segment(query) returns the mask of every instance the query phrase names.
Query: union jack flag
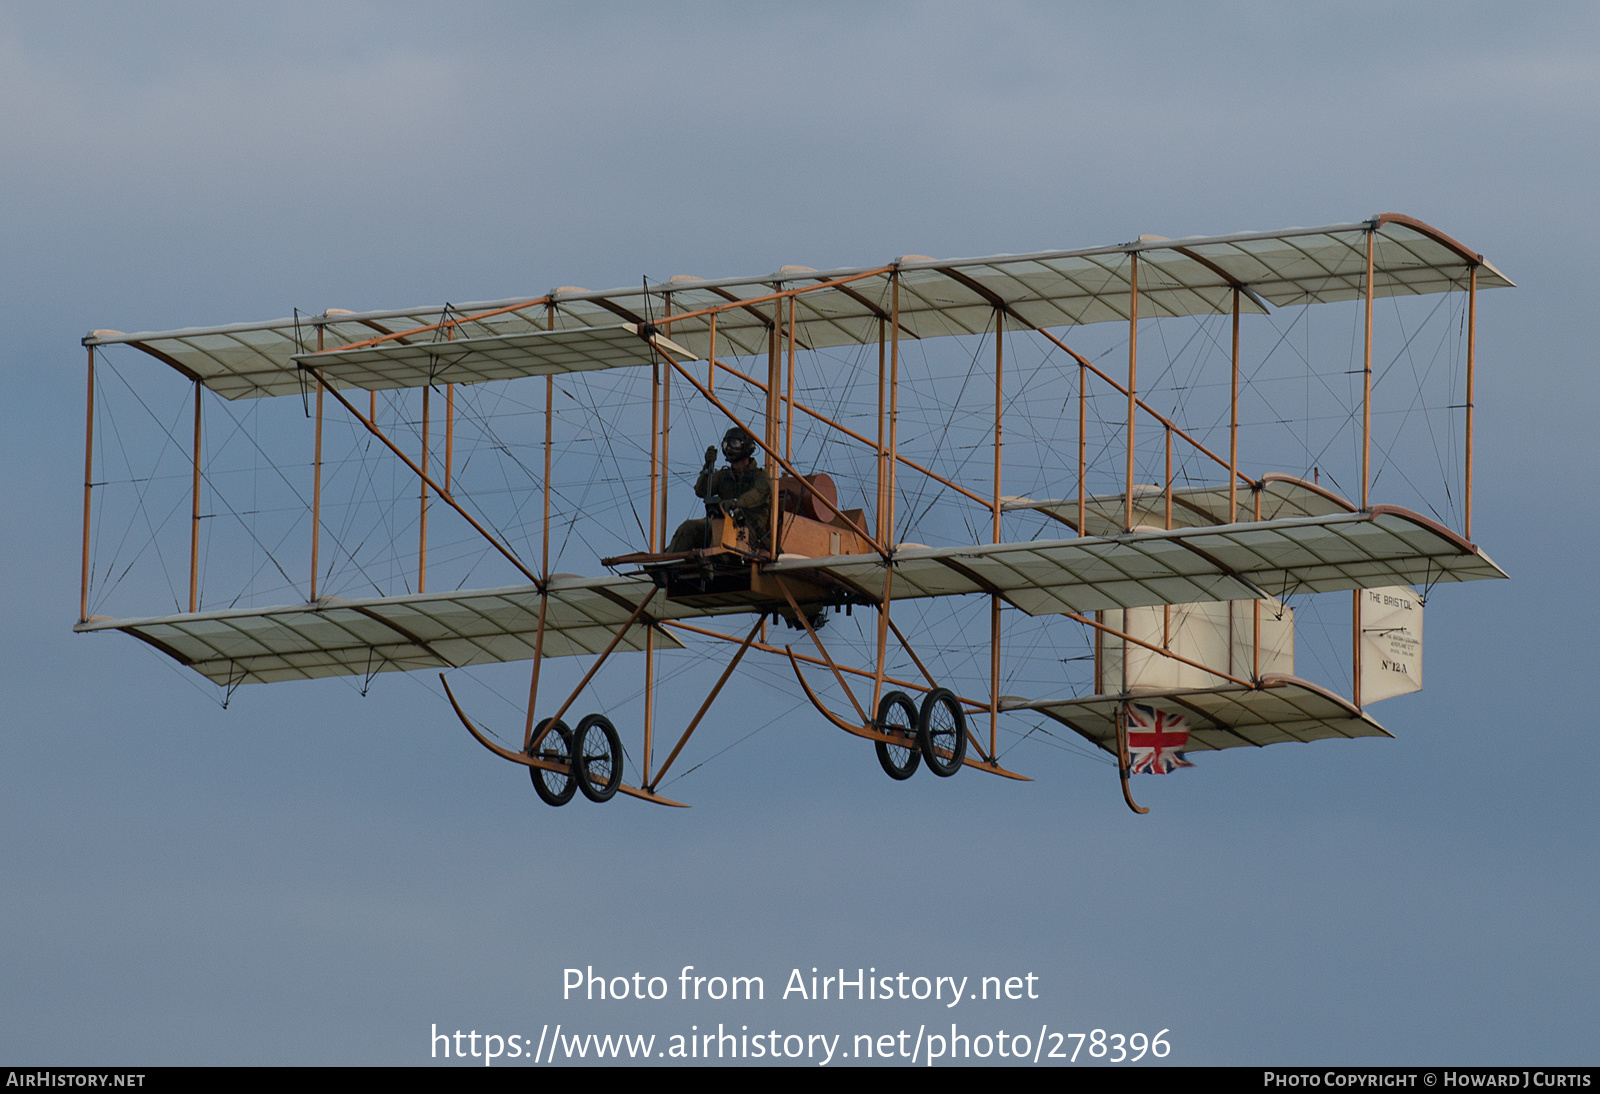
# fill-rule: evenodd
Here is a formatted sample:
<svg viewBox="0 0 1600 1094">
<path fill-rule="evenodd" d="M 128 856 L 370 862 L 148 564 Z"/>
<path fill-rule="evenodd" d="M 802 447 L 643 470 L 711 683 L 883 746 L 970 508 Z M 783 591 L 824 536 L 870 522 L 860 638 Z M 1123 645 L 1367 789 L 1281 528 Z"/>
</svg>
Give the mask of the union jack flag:
<svg viewBox="0 0 1600 1094">
<path fill-rule="evenodd" d="M 1189 729 L 1184 717 L 1139 704 L 1127 703 L 1124 707 L 1132 773 L 1166 774 L 1179 767 L 1195 766 L 1185 759 L 1182 750 L 1188 741 Z"/>
</svg>

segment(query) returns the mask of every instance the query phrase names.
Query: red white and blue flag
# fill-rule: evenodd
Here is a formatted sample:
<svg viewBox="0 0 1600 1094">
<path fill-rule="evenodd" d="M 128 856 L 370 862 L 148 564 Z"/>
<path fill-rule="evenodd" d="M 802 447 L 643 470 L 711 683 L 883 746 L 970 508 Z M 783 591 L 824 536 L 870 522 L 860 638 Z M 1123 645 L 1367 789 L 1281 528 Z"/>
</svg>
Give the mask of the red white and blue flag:
<svg viewBox="0 0 1600 1094">
<path fill-rule="evenodd" d="M 1179 767 L 1195 766 L 1185 759 L 1182 750 L 1188 743 L 1189 727 L 1183 716 L 1132 703 L 1125 703 L 1124 708 L 1132 773 L 1166 774 Z"/>
</svg>

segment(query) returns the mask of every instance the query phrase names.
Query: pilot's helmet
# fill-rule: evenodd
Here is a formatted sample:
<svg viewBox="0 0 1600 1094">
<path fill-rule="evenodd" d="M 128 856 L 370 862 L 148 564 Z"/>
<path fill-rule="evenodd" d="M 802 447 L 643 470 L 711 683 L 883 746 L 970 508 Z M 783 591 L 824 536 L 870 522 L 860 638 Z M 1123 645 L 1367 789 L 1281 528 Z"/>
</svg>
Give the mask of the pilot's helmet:
<svg viewBox="0 0 1600 1094">
<path fill-rule="evenodd" d="M 737 426 L 729 429 L 725 434 L 722 441 L 722 452 L 730 462 L 750 458 L 755 454 L 756 446 L 753 438 L 743 429 Z"/>
</svg>

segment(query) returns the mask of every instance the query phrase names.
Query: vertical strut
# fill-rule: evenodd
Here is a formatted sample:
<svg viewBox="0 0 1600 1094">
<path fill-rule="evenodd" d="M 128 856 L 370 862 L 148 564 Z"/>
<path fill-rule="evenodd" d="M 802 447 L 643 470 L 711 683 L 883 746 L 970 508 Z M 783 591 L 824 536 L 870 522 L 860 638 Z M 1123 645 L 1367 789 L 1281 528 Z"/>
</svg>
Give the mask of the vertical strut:
<svg viewBox="0 0 1600 1094">
<path fill-rule="evenodd" d="M 878 324 L 878 348 L 876 474 L 876 537 L 881 545 L 889 543 L 885 524 L 887 479 L 885 433 L 885 411 L 886 349 L 884 320 L 880 318 Z"/>
<path fill-rule="evenodd" d="M 993 490 L 992 513 L 992 542 L 1000 543 L 1001 531 L 1002 444 L 1003 412 L 1003 311 L 997 308 L 995 313 L 996 331 L 995 360 L 995 383 L 993 439 Z"/>
<path fill-rule="evenodd" d="M 452 478 L 453 456 L 453 423 L 454 383 L 448 383 L 446 387 L 446 424 L 445 459 L 444 470 L 441 484 L 444 492 L 448 495 L 453 494 Z"/>
<path fill-rule="evenodd" d="M 309 600 L 315 602 L 318 598 L 318 588 L 322 454 L 323 412 L 324 394 L 322 385 L 318 383 L 316 395 L 314 439 L 314 471 L 312 515 L 312 532 Z M 324 327 L 317 324 L 317 351 L 323 351 Z"/>
<path fill-rule="evenodd" d="M 1375 232 L 1369 228 L 1367 233 L 1366 262 L 1364 289 L 1363 407 L 1361 477 L 1361 510 L 1369 509 L 1371 421 L 1373 273 Z M 1361 590 L 1352 590 L 1352 702 L 1358 709 L 1361 705 L 1360 677 L 1361 673 Z"/>
<path fill-rule="evenodd" d="M 1077 533 L 1079 537 L 1085 536 L 1086 506 L 1086 447 L 1087 397 L 1086 389 L 1087 373 L 1087 365 L 1080 361 L 1079 370 L 1078 489 L 1078 512 Z"/>
<path fill-rule="evenodd" d="M 885 663 L 888 631 L 892 623 L 890 616 L 892 597 L 892 588 L 893 566 L 885 566 L 883 593 L 878 608 L 878 616 L 876 658 L 872 704 L 872 711 L 875 718 L 879 708 L 883 681 L 886 670 Z"/>
<path fill-rule="evenodd" d="M 642 768 L 641 785 L 649 784 L 651 752 L 653 740 L 653 723 L 654 705 L 653 680 L 654 627 L 647 629 L 645 647 L 645 675 Z"/>
<path fill-rule="evenodd" d="M 1004 309 L 995 308 L 995 402 L 994 409 L 992 542 L 999 543 L 1001 539 L 1002 440 L 1003 422 L 1003 335 Z M 990 667 L 991 680 L 989 710 L 990 729 L 989 760 L 993 762 L 997 753 L 998 695 L 1000 680 L 1001 601 L 998 594 L 991 594 Z"/>
<path fill-rule="evenodd" d="M 773 483 L 772 502 L 769 507 L 768 547 L 772 557 L 776 558 L 780 549 L 778 541 L 779 518 L 781 507 L 776 486 L 780 478 L 781 472 L 774 457 L 779 445 L 781 413 L 782 378 L 780 360 L 780 345 L 783 299 L 774 300 L 772 316 L 768 326 L 768 360 L 765 422 L 764 427 L 767 452 L 765 460 L 770 481 Z"/>
<path fill-rule="evenodd" d="M 663 368 L 662 373 L 662 384 L 661 397 L 662 407 L 660 475 L 660 506 L 658 547 L 664 550 L 668 542 L 668 535 L 670 476 L 671 383 L 672 376 L 670 368 Z M 665 293 L 663 313 L 670 316 L 672 308 L 671 293 Z M 667 321 L 664 325 L 664 334 L 671 339 L 671 323 Z"/>
<path fill-rule="evenodd" d="M 657 551 L 660 480 L 659 475 L 661 413 L 662 364 L 653 361 L 651 368 L 651 420 L 649 482 L 649 515 L 647 523 L 647 550 L 652 554 Z"/>
<path fill-rule="evenodd" d="M 83 515 L 83 539 L 80 608 L 80 622 L 87 620 L 90 573 L 90 542 L 93 442 L 95 398 L 95 350 L 92 345 L 87 348 L 86 416 Z"/>
<path fill-rule="evenodd" d="M 1469 272 L 1468 307 L 1467 367 L 1465 410 L 1464 501 L 1464 538 L 1471 541 L 1472 531 L 1473 465 L 1474 443 L 1475 322 L 1475 305 L 1478 267 L 1474 263 Z"/>
<path fill-rule="evenodd" d="M 1133 494 L 1135 467 L 1135 416 L 1137 403 L 1136 390 L 1138 302 L 1138 251 L 1131 254 L 1132 267 L 1130 277 L 1130 321 L 1129 333 L 1127 429 L 1125 521 L 1125 530 L 1131 531 L 1133 527 Z"/>
<path fill-rule="evenodd" d="M 887 485 L 887 516 L 885 536 L 880 542 L 886 550 L 893 552 L 896 533 L 896 499 L 898 395 L 899 290 L 899 265 L 891 274 L 892 298 L 890 328 L 889 425 L 889 449 L 887 463 L 888 476 Z"/>
<path fill-rule="evenodd" d="M 201 446 L 201 429 L 202 385 L 197 379 L 194 390 L 192 508 L 190 549 L 189 598 L 189 613 L 198 611 L 198 539 L 200 516 Z"/>
<path fill-rule="evenodd" d="M 524 751 L 528 750 L 531 744 L 538 694 L 548 602 L 548 585 L 550 574 L 550 522 L 553 398 L 553 375 L 546 375 L 546 382 L 542 530 L 542 546 L 540 580 L 540 609 L 535 638 L 524 739 Z M 546 303 L 547 329 L 553 329 L 555 304 L 552 299 Z"/>
<path fill-rule="evenodd" d="M 314 458 L 313 521 L 311 555 L 310 600 L 315 602 L 318 598 L 320 513 L 322 458 L 323 412 L 324 394 L 320 383 L 316 391 Z"/>
<path fill-rule="evenodd" d="M 1371 425 L 1373 274 L 1374 246 L 1375 233 L 1369 228 L 1367 235 L 1366 264 L 1364 287 L 1364 312 L 1365 316 L 1363 362 L 1362 454 L 1361 463 L 1361 510 L 1366 511 L 1369 507 Z"/>
<path fill-rule="evenodd" d="M 789 299 L 789 310 L 787 336 L 788 345 L 787 378 L 787 407 L 784 450 L 786 462 L 793 463 L 792 448 L 794 423 L 795 397 L 796 336 L 795 328 L 796 300 L 792 295 Z"/>
<path fill-rule="evenodd" d="M 887 519 L 888 473 L 885 437 L 885 398 L 886 360 L 885 321 L 880 317 L 878 324 L 877 426 L 876 443 L 876 536 L 880 544 L 888 545 Z M 876 639 L 876 662 L 871 713 L 876 719 L 880 704 L 890 622 L 893 566 L 885 566 L 883 594 L 878 607 L 878 621 Z"/>
<path fill-rule="evenodd" d="M 1173 436 L 1172 429 L 1169 424 L 1165 429 L 1165 459 L 1164 524 L 1165 529 L 1170 531 L 1172 527 L 1173 483 L 1172 454 L 1173 449 L 1172 442 Z M 1163 604 L 1163 649 L 1170 649 L 1171 627 L 1171 604 Z"/>
<path fill-rule="evenodd" d="M 535 638 L 533 663 L 531 672 L 523 748 L 525 752 L 530 748 L 534 724 L 542 658 L 542 648 L 549 597 L 547 589 L 541 593 L 539 613 Z"/>
<path fill-rule="evenodd" d="M 1173 432 L 1170 425 L 1165 427 L 1165 479 L 1164 502 L 1164 527 L 1169 531 L 1172 527 L 1173 485 L 1172 454 L 1173 450 Z"/>
<path fill-rule="evenodd" d="M 417 590 L 419 594 L 425 592 L 427 549 L 428 484 L 426 477 L 422 477 L 419 498 L 419 564 Z M 429 464 L 429 441 L 430 383 L 422 388 L 421 450 L 420 466 L 426 474 Z"/>
<path fill-rule="evenodd" d="M 1362 705 L 1361 684 L 1361 602 L 1362 590 L 1356 588 L 1352 593 L 1352 704 L 1358 708 Z"/>
<path fill-rule="evenodd" d="M 1103 667 L 1103 645 L 1102 636 L 1104 632 L 1097 626 L 1094 631 L 1094 643 L 1093 650 L 1094 692 L 1098 694 L 1106 694 Z M 1096 623 L 1104 625 L 1105 610 L 1097 610 L 1094 615 Z"/>
<path fill-rule="evenodd" d="M 1261 609 L 1261 599 L 1253 600 L 1253 662 L 1252 681 L 1259 685 L 1260 679 Z M 1254 519 L 1258 524 L 1261 520 L 1262 492 L 1258 483 L 1255 490 L 1255 500 Z"/>
<path fill-rule="evenodd" d="M 649 551 L 655 554 L 665 543 L 666 497 L 665 440 L 667 413 L 666 397 L 669 369 L 657 359 L 652 364 L 652 429 L 651 442 Z M 641 786 L 649 783 L 654 709 L 654 628 L 648 628 L 645 635 L 644 664 L 642 764 Z M 670 298 L 667 298 L 665 312 L 670 315 Z"/>
<path fill-rule="evenodd" d="M 544 448 L 541 580 L 548 584 L 550 573 L 550 523 L 553 432 L 553 374 L 546 376 L 545 436 Z M 547 330 L 554 330 L 554 302 L 547 304 Z"/>
<path fill-rule="evenodd" d="M 1240 290 L 1235 286 L 1233 293 L 1231 372 L 1229 485 L 1229 523 L 1237 522 L 1238 437 L 1239 403 L 1238 404 L 1240 345 Z"/>
</svg>

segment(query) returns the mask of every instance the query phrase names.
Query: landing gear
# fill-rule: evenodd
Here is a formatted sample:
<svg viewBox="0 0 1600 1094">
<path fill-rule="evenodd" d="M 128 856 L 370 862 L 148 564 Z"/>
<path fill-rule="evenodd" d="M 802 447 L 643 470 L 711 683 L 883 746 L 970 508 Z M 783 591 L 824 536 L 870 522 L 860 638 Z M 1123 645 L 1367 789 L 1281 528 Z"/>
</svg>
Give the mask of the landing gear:
<svg viewBox="0 0 1600 1094">
<path fill-rule="evenodd" d="M 530 756 L 540 760 L 565 766 L 564 772 L 530 766 L 529 773 L 535 791 L 544 802 L 552 806 L 565 805 L 579 789 L 590 800 L 598 803 L 610 800 L 620 788 L 623 771 L 623 753 L 619 736 L 613 724 L 603 714 L 593 713 L 582 719 L 574 731 L 558 720 L 545 732 L 550 719 L 541 720 L 535 728 L 535 739 L 543 731 L 544 736 Z"/>
<path fill-rule="evenodd" d="M 923 758 L 932 772 L 941 777 L 953 776 L 961 767 L 965 756 L 967 743 L 965 716 L 956 696 L 946 688 L 935 688 L 924 697 L 918 720 L 918 743 Z"/>
<path fill-rule="evenodd" d="M 967 744 L 965 715 L 956 696 L 946 688 L 935 688 L 925 696 L 919 709 L 904 692 L 890 691 L 880 701 L 874 728 L 895 740 L 891 741 L 876 740 L 875 747 L 880 764 L 888 775 L 897 781 L 909 779 L 923 760 L 936 776 L 950 777 L 963 766 Z"/>
<path fill-rule="evenodd" d="M 615 795 L 621 783 L 623 768 L 623 755 L 619 735 L 610 721 L 603 715 L 597 713 L 586 716 L 578 725 L 573 739 L 573 776 L 584 796 L 596 803 L 605 802 Z"/>
<path fill-rule="evenodd" d="M 909 696 L 899 691 L 892 691 L 882 696 L 877 713 L 876 726 L 878 730 L 896 738 L 904 743 L 875 742 L 878 759 L 886 774 L 898 781 L 908 779 L 915 773 L 921 758 L 918 749 L 918 713 Z"/>
<path fill-rule="evenodd" d="M 545 734 L 537 749 L 532 754 L 535 758 L 568 766 L 568 772 L 558 772 L 543 768 L 529 767 L 529 775 L 536 793 L 547 805 L 560 806 L 569 802 L 578 787 L 577 782 L 571 771 L 572 745 L 572 732 L 563 722 L 557 721 Z M 536 726 L 534 736 L 538 737 L 551 720 L 545 719 Z"/>
</svg>

